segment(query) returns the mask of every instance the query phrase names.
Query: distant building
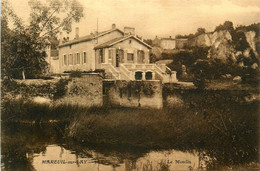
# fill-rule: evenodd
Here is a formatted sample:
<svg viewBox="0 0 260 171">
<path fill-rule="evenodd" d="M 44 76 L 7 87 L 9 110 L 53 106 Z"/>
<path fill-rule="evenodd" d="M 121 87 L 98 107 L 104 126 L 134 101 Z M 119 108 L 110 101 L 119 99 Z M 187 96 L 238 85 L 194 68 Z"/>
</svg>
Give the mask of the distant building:
<svg viewBox="0 0 260 171">
<path fill-rule="evenodd" d="M 186 38 L 177 38 L 175 39 L 176 43 L 176 49 L 183 49 L 187 48 L 188 39 Z"/>
<path fill-rule="evenodd" d="M 171 36 L 168 38 L 158 38 L 156 35 L 156 37 L 153 41 L 153 46 L 162 47 L 160 48 L 168 50 L 171 49 L 175 49 L 176 47 L 176 43 L 175 38 L 174 40 Z"/>
<path fill-rule="evenodd" d="M 212 34 L 210 33 L 204 33 L 202 34 L 201 34 L 188 40 L 188 46 L 191 47 L 205 47 L 210 46 L 212 45 L 211 40 Z"/>
<path fill-rule="evenodd" d="M 46 58 L 45 59 L 48 64 L 48 71 L 51 73 L 59 73 L 59 52 L 57 48 L 58 44 L 59 44 L 58 40 L 49 40 L 47 43 L 47 45 L 45 49 L 46 54 Z"/>
<path fill-rule="evenodd" d="M 59 45 L 59 73 L 62 73 L 66 71 L 73 71 L 77 70 L 84 71 L 93 71 L 99 69 L 105 69 L 106 77 L 111 79 L 130 80 L 161 80 L 164 82 L 176 81 L 176 72 L 170 70 L 167 66 L 162 64 L 158 65 L 154 64 L 150 64 L 149 58 L 151 46 L 150 46 L 135 35 L 135 29 L 131 27 L 125 27 L 123 32 L 117 28 L 115 24 L 113 24 L 111 29 L 82 37 L 79 37 L 77 28 L 76 32 L 75 39 L 70 41 L 66 39 Z"/>
</svg>

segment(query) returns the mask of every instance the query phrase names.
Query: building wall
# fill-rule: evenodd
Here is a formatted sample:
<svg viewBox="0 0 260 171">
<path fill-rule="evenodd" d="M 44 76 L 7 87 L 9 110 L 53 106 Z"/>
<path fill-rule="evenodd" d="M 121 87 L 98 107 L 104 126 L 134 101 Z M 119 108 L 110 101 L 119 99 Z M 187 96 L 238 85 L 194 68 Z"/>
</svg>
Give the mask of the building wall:
<svg viewBox="0 0 260 171">
<path fill-rule="evenodd" d="M 187 44 L 187 41 L 189 40 L 185 39 L 176 39 L 176 49 L 182 49 L 186 48 Z"/>
<path fill-rule="evenodd" d="M 83 42 L 69 46 L 61 47 L 60 50 L 59 55 L 60 73 L 62 73 L 65 71 L 77 70 L 88 71 L 92 69 L 94 69 L 92 64 L 93 62 L 93 57 L 92 59 L 93 53 L 93 45 L 92 41 L 86 41 L 88 42 Z M 74 64 L 73 65 L 69 64 L 69 55 L 72 54 L 73 56 L 73 63 L 74 63 L 74 58 L 76 53 L 80 53 L 80 64 Z M 87 61 L 84 65 L 83 60 L 83 52 L 86 52 L 87 56 Z M 65 65 L 64 56 L 65 55 L 67 55 L 67 65 Z"/>
<path fill-rule="evenodd" d="M 162 39 L 161 42 L 160 46 L 162 47 L 160 48 L 167 49 L 175 49 L 176 47 L 176 43 L 174 39 Z"/>
<path fill-rule="evenodd" d="M 84 71 L 94 70 L 96 69 L 95 64 L 96 66 L 95 58 L 95 54 L 94 47 L 98 45 L 108 41 L 115 38 L 120 37 L 124 34 L 118 31 L 114 31 L 110 33 L 99 37 L 99 38 L 93 40 L 82 42 L 75 44 L 69 45 L 62 47 L 60 47 L 59 52 L 59 73 L 63 73 L 65 71 L 79 70 Z M 76 53 L 80 53 L 80 64 L 77 64 L 69 65 L 69 54 L 71 54 L 73 55 L 73 59 Z M 83 52 L 86 52 L 87 56 L 87 62 L 85 63 L 83 63 Z M 67 55 L 67 65 L 65 65 L 64 60 L 64 55 Z"/>
<path fill-rule="evenodd" d="M 163 107 L 162 90 L 162 85 L 161 81 L 156 80 L 150 81 L 133 81 L 127 82 L 122 80 L 118 80 L 114 82 L 103 82 L 104 102 L 104 104 L 109 105 L 116 106 L 133 107 L 150 108 L 154 108 L 159 109 Z"/>
<path fill-rule="evenodd" d="M 143 50 L 144 52 L 145 60 L 144 58 L 144 63 L 149 63 L 149 48 L 144 45 L 136 40 L 132 38 L 126 40 L 116 44 L 110 48 L 121 49 L 125 50 L 124 51 L 124 63 L 137 63 L 137 51 L 139 50 Z M 133 53 L 134 55 L 134 60 L 132 61 L 128 61 L 127 58 L 127 53 Z"/>
<path fill-rule="evenodd" d="M 49 65 L 50 69 L 49 67 L 49 72 L 52 73 L 59 73 L 60 69 L 59 71 L 59 61 L 58 57 L 51 57 L 49 63 L 50 61 Z"/>
</svg>

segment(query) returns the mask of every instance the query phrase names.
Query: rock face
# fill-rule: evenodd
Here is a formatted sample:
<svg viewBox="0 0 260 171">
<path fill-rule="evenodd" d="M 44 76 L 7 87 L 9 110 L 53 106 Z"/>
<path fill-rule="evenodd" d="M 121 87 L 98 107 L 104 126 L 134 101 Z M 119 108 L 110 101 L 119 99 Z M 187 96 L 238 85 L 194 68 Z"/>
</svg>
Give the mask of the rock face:
<svg viewBox="0 0 260 171">
<path fill-rule="evenodd" d="M 219 59 L 223 61 L 223 62 L 230 61 L 237 62 L 242 55 L 245 58 L 250 58 L 251 56 L 250 51 L 252 51 L 256 57 L 256 58 L 260 58 L 258 53 L 256 44 L 257 40 L 256 36 L 256 32 L 252 31 L 244 32 L 243 33 L 245 36 L 245 43 L 248 43 L 249 47 L 241 51 L 236 50 L 235 47 L 237 43 L 241 43 L 241 37 L 238 37 L 238 40 L 235 41 L 230 32 L 226 30 L 221 30 L 215 32 L 211 34 L 203 34 L 196 37 L 191 40 L 191 46 L 205 47 L 206 46 L 210 47 L 208 55 L 208 58 Z"/>
<path fill-rule="evenodd" d="M 250 47 L 253 51 L 256 57 L 259 57 L 259 54 L 257 52 L 256 45 L 256 41 L 257 37 L 256 39 L 256 33 L 253 31 L 248 31 L 250 32 L 245 32 L 246 39 Z"/>
<path fill-rule="evenodd" d="M 188 42 L 188 46 L 191 47 L 203 47 L 210 46 L 212 45 L 212 41 L 211 40 L 212 34 L 210 33 L 205 33 L 203 34 L 202 34 L 189 40 Z"/>
<path fill-rule="evenodd" d="M 233 60 L 231 61 L 236 61 L 235 52 L 233 45 L 231 43 L 232 39 L 230 33 L 225 31 L 219 31 L 221 32 L 214 33 L 212 36 L 212 44 L 208 54 L 208 58 L 211 58 L 220 59 L 225 62 L 229 59 Z"/>
</svg>

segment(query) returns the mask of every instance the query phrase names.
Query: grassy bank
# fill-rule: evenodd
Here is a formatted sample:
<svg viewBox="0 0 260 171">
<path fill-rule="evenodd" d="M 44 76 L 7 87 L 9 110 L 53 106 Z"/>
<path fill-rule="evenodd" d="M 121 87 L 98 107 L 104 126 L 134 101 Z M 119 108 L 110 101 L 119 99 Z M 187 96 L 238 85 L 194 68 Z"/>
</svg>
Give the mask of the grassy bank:
<svg viewBox="0 0 260 171">
<path fill-rule="evenodd" d="M 159 110 L 119 108 L 109 108 L 104 111 L 96 110 L 89 111 L 88 113 L 80 113 L 79 118 L 75 118 L 71 123 L 67 134 L 78 141 L 83 142 L 87 142 L 99 144 L 126 145 L 154 149 L 167 149 L 172 148 L 180 150 L 196 150 L 201 151 L 204 155 L 212 157 L 212 161 L 207 165 L 211 168 L 217 168 L 220 166 L 231 166 L 244 164 L 258 161 L 258 102 L 240 104 L 225 104 L 217 108 L 213 108 L 209 106 L 193 107 L 194 108 L 180 106 L 178 107 Z"/>
<path fill-rule="evenodd" d="M 55 105 L 36 103 L 31 100 L 25 99 L 14 99 L 10 100 L 6 100 L 2 101 L 1 120 L 5 122 L 46 122 L 53 121 L 66 122 L 70 122 L 74 117 L 78 118 L 78 116 L 82 113 L 86 113 L 87 109 L 88 110 L 92 108 L 79 107 L 81 106 L 67 104 Z"/>
</svg>

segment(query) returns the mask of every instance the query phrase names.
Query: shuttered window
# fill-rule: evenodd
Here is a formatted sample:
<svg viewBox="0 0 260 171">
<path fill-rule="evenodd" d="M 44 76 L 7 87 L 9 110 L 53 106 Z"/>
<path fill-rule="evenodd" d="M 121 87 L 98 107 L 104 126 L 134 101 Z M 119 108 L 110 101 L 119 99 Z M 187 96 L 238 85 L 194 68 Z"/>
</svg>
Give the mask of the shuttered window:
<svg viewBox="0 0 260 171">
<path fill-rule="evenodd" d="M 87 53 L 85 52 L 83 52 L 83 62 L 84 64 L 87 63 Z"/>
<path fill-rule="evenodd" d="M 71 54 L 69 54 L 69 65 L 73 65 L 73 55 Z"/>
<path fill-rule="evenodd" d="M 76 64 L 80 64 L 80 53 L 77 53 L 77 55 Z"/>
<path fill-rule="evenodd" d="M 67 62 L 67 55 L 64 55 L 63 59 L 64 65 L 68 65 Z"/>
</svg>

